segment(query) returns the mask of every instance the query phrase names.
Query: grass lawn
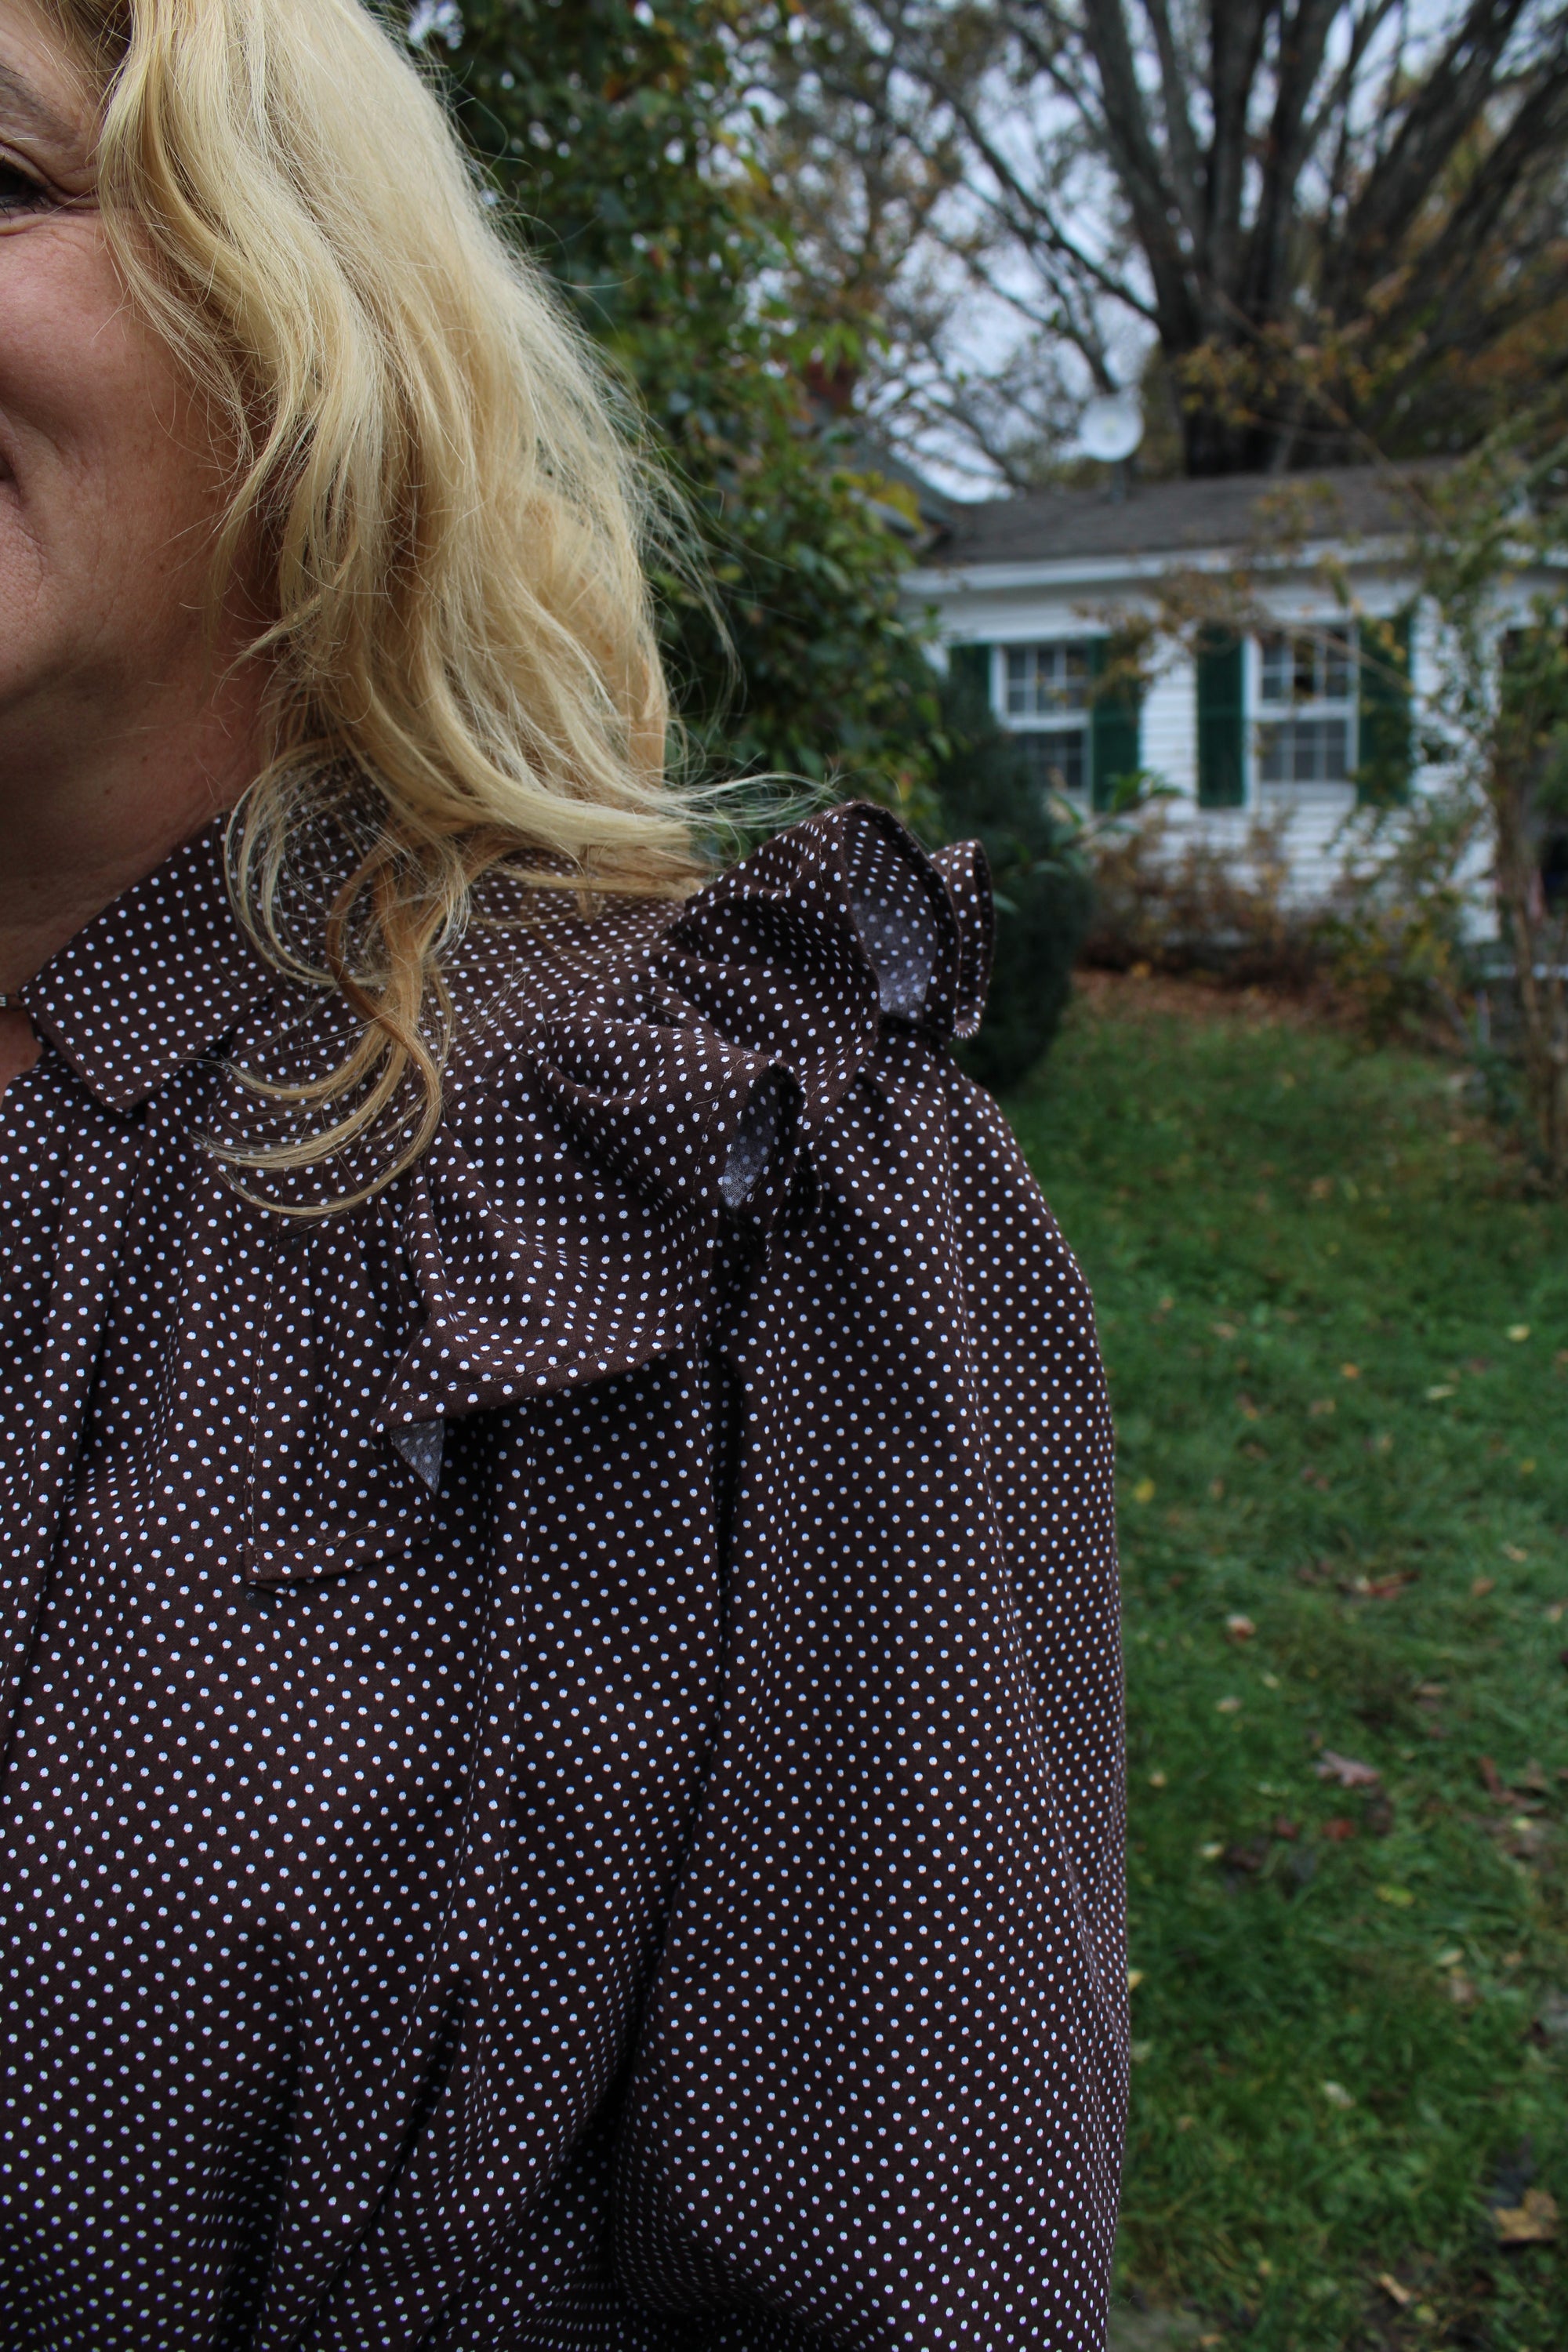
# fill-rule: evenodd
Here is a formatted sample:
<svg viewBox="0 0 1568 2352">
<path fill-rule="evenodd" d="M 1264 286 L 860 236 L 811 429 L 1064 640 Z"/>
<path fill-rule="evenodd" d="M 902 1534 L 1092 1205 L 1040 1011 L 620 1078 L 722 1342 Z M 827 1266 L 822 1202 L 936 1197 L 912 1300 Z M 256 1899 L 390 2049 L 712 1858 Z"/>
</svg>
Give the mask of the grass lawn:
<svg viewBox="0 0 1568 2352">
<path fill-rule="evenodd" d="M 1129 1685 L 1133 2093 L 1118 2283 L 1124 2342 L 1238 2342 L 1279 2352 L 1381 2346 L 1568 2352 L 1568 1208 L 1528 1200 L 1485 1137 L 1462 1117 L 1444 1066 L 1408 1055 L 1365 1053 L 1328 1029 L 1196 1011 L 1166 990 L 1124 982 L 1079 1003 L 1039 1079 L 1007 1108 L 1095 1290 L 1117 1421 Z"/>
</svg>

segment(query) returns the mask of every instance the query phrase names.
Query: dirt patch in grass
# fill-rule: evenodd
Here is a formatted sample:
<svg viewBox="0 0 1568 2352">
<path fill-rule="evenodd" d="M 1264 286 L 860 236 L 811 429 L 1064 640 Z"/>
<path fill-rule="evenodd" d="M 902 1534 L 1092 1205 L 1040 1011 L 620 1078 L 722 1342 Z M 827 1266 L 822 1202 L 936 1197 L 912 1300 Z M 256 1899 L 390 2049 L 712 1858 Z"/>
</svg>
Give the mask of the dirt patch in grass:
<svg viewBox="0 0 1568 2352">
<path fill-rule="evenodd" d="M 1308 992 L 1286 992 L 1256 986 L 1236 987 L 1204 975 L 1168 975 L 1140 966 L 1125 972 L 1082 966 L 1074 974 L 1074 996 L 1088 1013 L 1120 1021 L 1166 1019 L 1188 1023 L 1232 1023 L 1252 1027 L 1268 1025 L 1352 1027 L 1353 1020 L 1325 985 Z"/>
</svg>

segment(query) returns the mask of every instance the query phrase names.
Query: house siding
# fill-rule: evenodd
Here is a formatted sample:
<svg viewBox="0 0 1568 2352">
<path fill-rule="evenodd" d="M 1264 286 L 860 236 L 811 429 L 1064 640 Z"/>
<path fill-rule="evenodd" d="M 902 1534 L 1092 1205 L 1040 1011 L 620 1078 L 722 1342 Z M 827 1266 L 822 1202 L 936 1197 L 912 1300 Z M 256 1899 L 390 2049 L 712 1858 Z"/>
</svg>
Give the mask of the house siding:
<svg viewBox="0 0 1568 2352">
<path fill-rule="evenodd" d="M 1191 842 L 1241 859 L 1261 824 L 1280 845 L 1287 899 L 1301 906 L 1331 898 L 1343 874 L 1349 821 L 1358 807 L 1354 784 L 1268 785 L 1259 782 L 1256 747 L 1259 656 L 1256 637 L 1246 643 L 1246 788 L 1243 806 L 1232 809 L 1201 808 L 1198 800 L 1198 700 L 1195 665 L 1189 653 L 1169 641 L 1159 646 L 1141 709 L 1140 765 L 1167 788 L 1156 817 L 1173 855 Z M 1156 611 L 1149 584 L 1161 564 L 1148 558 L 1121 565 L 1100 564 L 1074 577 L 1070 566 L 1015 563 L 946 573 L 933 568 L 912 574 L 906 596 L 912 610 L 934 616 L 942 646 L 981 642 L 994 646 L 1108 635 L 1120 619 Z M 1323 548 L 1265 583 L 1260 600 L 1274 624 L 1287 628 L 1347 623 L 1352 615 L 1321 587 L 1325 556 L 1350 580 L 1356 617 L 1393 618 L 1415 605 L 1414 583 L 1396 565 L 1350 548 Z M 1414 734 L 1419 746 L 1421 715 L 1440 685 L 1434 633 L 1425 614 L 1415 610 L 1410 667 Z M 1442 780 L 1437 770 L 1421 765 L 1418 749 L 1410 772 L 1413 794 L 1432 789 Z M 991 659 L 994 701 L 1004 725 L 1001 652 Z M 1227 559 L 1216 550 L 1212 568 L 1222 569 Z"/>
</svg>

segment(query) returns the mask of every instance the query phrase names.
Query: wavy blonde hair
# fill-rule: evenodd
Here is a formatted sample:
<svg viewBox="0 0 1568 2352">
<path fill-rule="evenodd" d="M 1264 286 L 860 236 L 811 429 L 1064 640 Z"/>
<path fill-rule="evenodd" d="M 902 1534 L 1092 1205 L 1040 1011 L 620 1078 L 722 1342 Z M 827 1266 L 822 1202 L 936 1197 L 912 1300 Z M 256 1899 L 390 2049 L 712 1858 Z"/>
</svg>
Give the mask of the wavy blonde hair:
<svg viewBox="0 0 1568 2352">
<path fill-rule="evenodd" d="M 238 458 L 214 564 L 219 591 L 258 544 L 268 570 L 268 760 L 231 827 L 231 868 L 238 909 L 268 959 L 296 978 L 335 990 L 359 1018 L 347 1058 L 309 1087 L 268 1088 L 309 1129 L 255 1157 L 276 1168 L 321 1160 L 390 1122 L 390 1153 L 351 1199 L 379 1188 L 425 1149 L 437 1123 L 451 1018 L 441 961 L 467 920 L 479 877 L 504 865 L 546 885 L 676 894 L 691 884 L 694 801 L 667 776 L 668 705 L 642 556 L 671 511 L 626 413 L 539 272 L 501 237 L 441 105 L 405 48 L 355 0 L 42 0 L 99 93 L 99 196 L 125 283 L 208 399 Z M 310 953 L 279 918 L 292 850 L 332 805 L 357 811 L 358 852 Z"/>
</svg>

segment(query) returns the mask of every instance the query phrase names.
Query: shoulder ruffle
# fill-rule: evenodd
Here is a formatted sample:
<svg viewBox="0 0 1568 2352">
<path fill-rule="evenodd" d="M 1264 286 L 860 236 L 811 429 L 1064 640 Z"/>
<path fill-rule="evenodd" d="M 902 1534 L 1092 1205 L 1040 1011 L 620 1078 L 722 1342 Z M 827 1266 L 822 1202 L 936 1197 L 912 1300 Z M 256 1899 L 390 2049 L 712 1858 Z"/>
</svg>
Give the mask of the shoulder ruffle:
<svg viewBox="0 0 1568 2352">
<path fill-rule="evenodd" d="M 405 1244 L 424 1317 L 391 1382 L 379 1418 L 408 1459 L 427 1476 L 428 1423 L 636 1369 L 700 1338 L 721 1255 L 748 1234 L 764 1234 L 789 1196 L 802 1151 L 865 1066 L 889 1022 L 940 1041 L 976 1025 L 990 961 L 990 899 L 982 854 L 972 845 L 931 858 L 887 811 L 853 803 L 796 824 L 679 908 L 628 955 L 609 916 L 601 955 L 569 1002 L 515 982 L 506 992 L 514 1010 L 491 1026 L 472 1063 L 454 1071 L 442 1130 L 408 1181 Z"/>
</svg>

